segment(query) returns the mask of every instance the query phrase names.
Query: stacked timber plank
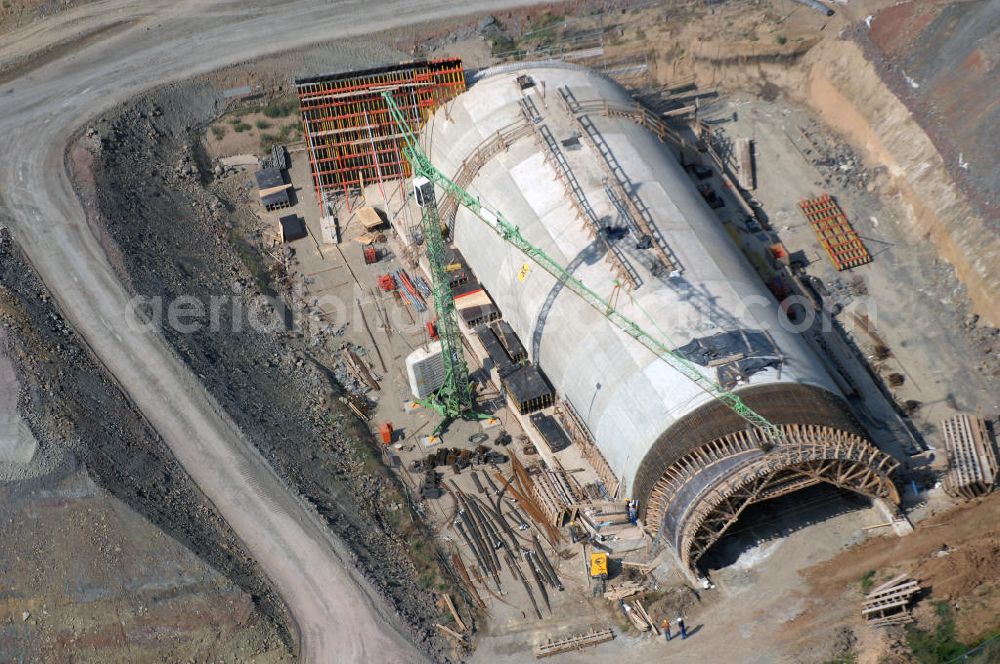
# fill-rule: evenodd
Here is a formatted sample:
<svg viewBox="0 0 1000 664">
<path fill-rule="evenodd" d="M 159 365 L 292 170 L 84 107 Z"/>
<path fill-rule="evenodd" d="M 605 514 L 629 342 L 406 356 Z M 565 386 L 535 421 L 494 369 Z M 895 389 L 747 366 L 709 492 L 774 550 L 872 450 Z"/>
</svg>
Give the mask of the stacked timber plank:
<svg viewBox="0 0 1000 664">
<path fill-rule="evenodd" d="M 347 349 L 344 354 L 346 366 L 353 377 L 360 382 L 368 386 L 372 391 L 380 391 L 379 383 L 368 367 L 353 350 Z"/>
<path fill-rule="evenodd" d="M 642 583 L 634 581 L 626 581 L 608 589 L 604 594 L 605 599 L 612 601 L 618 601 L 643 592 L 645 589 Z"/>
<path fill-rule="evenodd" d="M 869 252 L 837 203 L 827 193 L 817 198 L 804 200 L 799 203 L 800 208 L 807 219 L 837 270 L 841 271 L 869 263 L 871 259 Z"/>
<path fill-rule="evenodd" d="M 755 176 L 753 158 L 753 148 L 751 139 L 747 138 L 741 138 L 736 140 L 736 150 L 738 181 L 741 187 L 748 191 L 755 189 Z"/>
<path fill-rule="evenodd" d="M 376 208 L 369 206 L 357 208 L 356 213 L 359 219 L 368 231 L 371 231 L 380 228 L 384 225 L 385 221 Z"/>
<path fill-rule="evenodd" d="M 996 453 L 989 439 L 984 420 L 967 414 L 960 414 L 941 422 L 949 464 L 949 470 L 944 483 L 944 488 L 950 495 L 968 500 L 990 493 L 994 488 L 997 476 L 998 464 Z"/>
<path fill-rule="evenodd" d="M 869 625 L 878 627 L 911 623 L 913 619 L 910 609 L 912 598 L 920 591 L 920 585 L 905 574 L 902 574 L 879 586 L 873 590 L 866 596 L 862 606 L 862 615 Z"/>
<path fill-rule="evenodd" d="M 535 657 L 538 659 L 568 652 L 579 650 L 613 640 L 614 636 L 610 629 L 594 630 L 587 633 L 554 640 L 550 638 L 544 643 L 535 647 Z"/>
</svg>

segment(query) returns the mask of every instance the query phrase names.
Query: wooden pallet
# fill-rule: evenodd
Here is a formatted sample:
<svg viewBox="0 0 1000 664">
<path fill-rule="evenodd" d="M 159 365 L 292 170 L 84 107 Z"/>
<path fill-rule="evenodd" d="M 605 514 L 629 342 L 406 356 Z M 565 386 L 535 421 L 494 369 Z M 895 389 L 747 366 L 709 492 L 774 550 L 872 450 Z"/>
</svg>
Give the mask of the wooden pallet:
<svg viewBox="0 0 1000 664">
<path fill-rule="evenodd" d="M 590 647 L 613 640 L 614 636 L 611 629 L 595 630 L 588 633 L 555 640 L 550 638 L 546 642 L 535 647 L 534 656 L 538 659 Z"/>
<path fill-rule="evenodd" d="M 800 201 L 799 206 L 837 270 L 841 271 L 869 263 L 873 259 L 839 206 L 827 193 L 817 198 Z"/>
<path fill-rule="evenodd" d="M 877 627 L 900 624 L 905 624 L 913 621 L 912 615 L 910 611 L 910 604 L 913 598 L 920 590 L 920 586 L 916 581 L 909 579 L 908 575 L 902 574 L 879 586 L 866 595 L 862 605 L 862 615 L 869 624 Z"/>
</svg>

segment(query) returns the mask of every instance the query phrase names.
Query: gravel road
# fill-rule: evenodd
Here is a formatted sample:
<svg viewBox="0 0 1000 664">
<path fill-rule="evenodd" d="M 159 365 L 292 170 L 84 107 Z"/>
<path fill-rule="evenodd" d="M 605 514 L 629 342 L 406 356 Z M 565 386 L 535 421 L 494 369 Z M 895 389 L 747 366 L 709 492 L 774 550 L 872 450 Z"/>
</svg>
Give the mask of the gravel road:
<svg viewBox="0 0 1000 664">
<path fill-rule="evenodd" d="M 64 152 L 75 131 L 95 115 L 151 86 L 184 78 L 275 51 L 463 14 L 531 3 L 520 1 L 450 3 L 442 1 L 330 2 L 308 1 L 267 4 L 260 2 L 143 2 L 106 0 L 73 9 L 6 36 L 0 50 L 0 133 L 5 139 L 4 157 L 0 164 L 3 223 L 7 223 L 67 317 L 156 430 L 261 565 L 288 606 L 297 627 L 303 662 L 338 661 L 415 662 L 424 657 L 402 636 L 407 632 L 391 610 L 373 595 L 350 564 L 347 549 L 284 484 L 159 335 L 126 325 L 128 294 L 111 267 L 73 191 L 64 166 Z"/>
</svg>

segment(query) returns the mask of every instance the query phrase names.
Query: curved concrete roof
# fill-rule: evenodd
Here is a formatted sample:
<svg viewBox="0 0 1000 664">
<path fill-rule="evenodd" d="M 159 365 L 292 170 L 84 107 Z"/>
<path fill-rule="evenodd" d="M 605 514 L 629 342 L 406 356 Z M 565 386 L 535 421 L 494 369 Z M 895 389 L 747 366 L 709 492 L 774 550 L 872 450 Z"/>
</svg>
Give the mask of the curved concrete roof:
<svg viewBox="0 0 1000 664">
<path fill-rule="evenodd" d="M 631 491 L 636 470 L 653 443 L 677 420 L 712 399 L 704 391 L 624 333 L 568 290 L 553 289 L 556 280 L 533 264 L 523 280 L 518 276 L 527 260 L 463 207 L 455 218 L 454 241 L 528 349 L 555 386 L 586 421 L 611 466 Z M 633 238 L 616 241 L 643 282 L 632 292 L 621 291 L 617 307 L 637 323 L 667 339 L 673 347 L 731 330 L 768 331 L 784 359 L 780 372 L 772 366 L 751 375 L 750 384 L 806 383 L 839 393 L 819 361 L 798 336 L 780 328 L 776 303 L 698 193 L 690 177 L 651 132 L 626 118 L 606 117 L 596 112 L 589 116 L 681 265 L 680 276 L 652 275 L 652 252 L 636 249 Z M 519 74 L 528 74 L 536 84 L 525 91 L 557 142 L 570 138 L 574 127 L 566 108 L 558 101 L 560 87 L 567 86 L 577 101 L 604 100 L 623 107 L 633 103 L 623 88 L 594 71 L 563 65 L 534 65 L 491 72 L 434 116 L 421 138 L 434 163 L 450 176 L 492 133 L 522 120 Z M 575 276 L 606 298 L 614 289 L 615 276 L 588 233 L 554 167 L 546 162 L 547 151 L 531 137 L 524 137 L 485 163 L 468 189 L 519 226 L 525 238 L 565 265 L 575 266 Z M 619 223 L 621 218 L 605 189 L 600 157 L 585 142 L 578 149 L 560 148 L 595 217 Z M 705 374 L 715 379 L 715 369 L 704 368 Z"/>
</svg>

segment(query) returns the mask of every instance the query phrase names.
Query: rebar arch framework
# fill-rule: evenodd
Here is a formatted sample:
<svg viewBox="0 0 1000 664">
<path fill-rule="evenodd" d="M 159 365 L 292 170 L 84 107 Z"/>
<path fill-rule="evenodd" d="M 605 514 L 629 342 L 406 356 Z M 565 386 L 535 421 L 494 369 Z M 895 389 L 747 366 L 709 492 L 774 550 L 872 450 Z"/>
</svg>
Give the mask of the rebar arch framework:
<svg viewBox="0 0 1000 664">
<path fill-rule="evenodd" d="M 827 426 L 790 424 L 781 426 L 785 435 L 771 450 L 762 453 L 756 442 L 757 438 L 744 431 L 733 433 L 699 447 L 670 466 L 652 490 L 646 514 L 648 529 L 675 549 L 683 566 L 693 571 L 698 559 L 733 525 L 747 506 L 823 482 L 873 498 L 882 498 L 898 505 L 900 498 L 891 476 L 899 464 L 894 458 L 880 451 L 860 436 Z"/>
<path fill-rule="evenodd" d="M 411 175 L 409 163 L 403 157 L 399 135 L 382 93 L 390 92 L 414 133 L 440 105 L 466 90 L 465 74 L 460 58 L 431 61 L 419 61 L 372 69 L 296 79 L 295 83 L 317 199 L 322 207 L 324 194 L 347 194 L 367 184 L 407 178 Z"/>
</svg>

